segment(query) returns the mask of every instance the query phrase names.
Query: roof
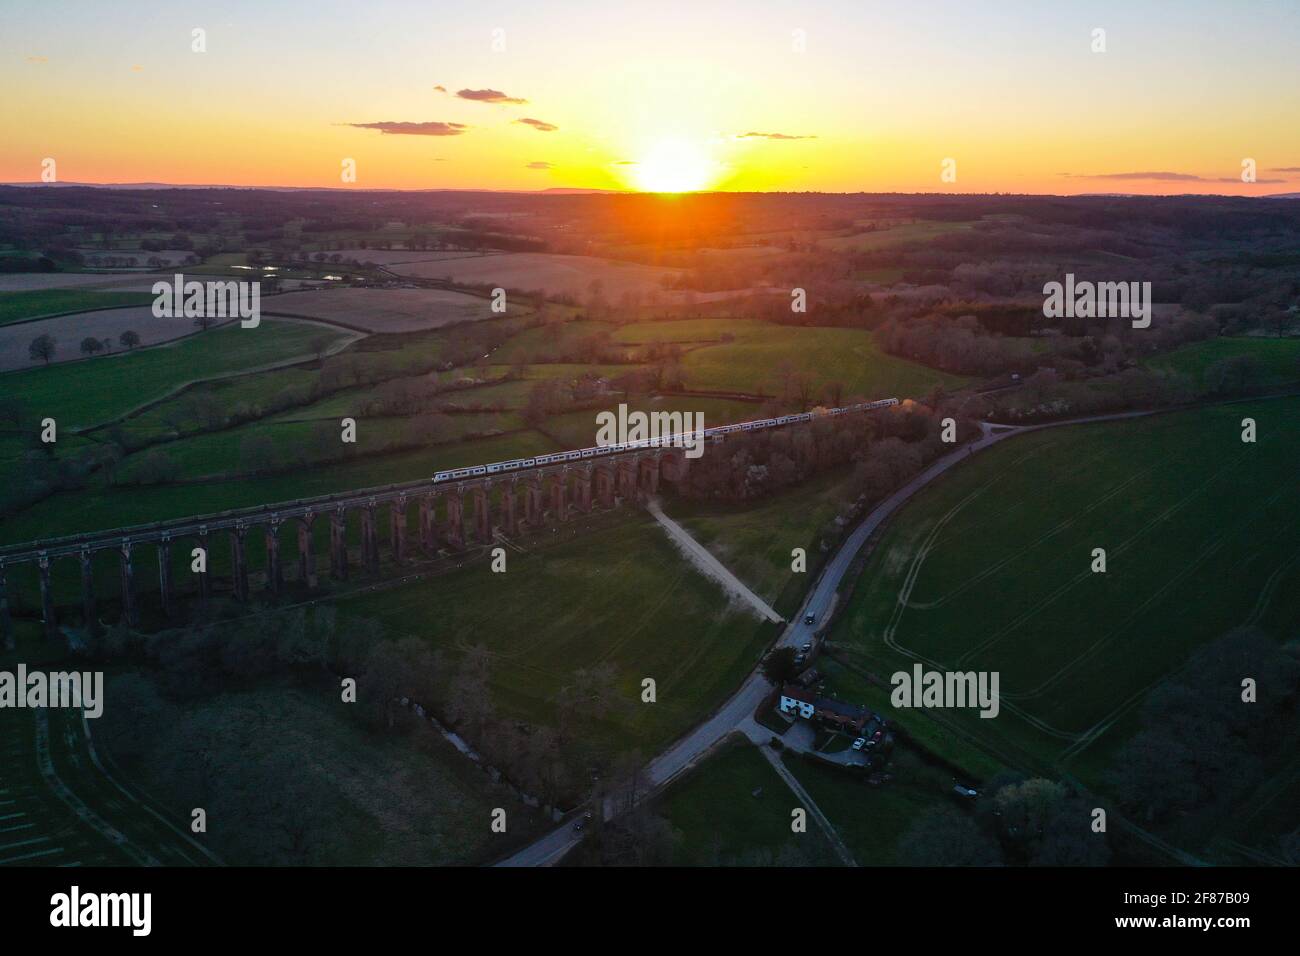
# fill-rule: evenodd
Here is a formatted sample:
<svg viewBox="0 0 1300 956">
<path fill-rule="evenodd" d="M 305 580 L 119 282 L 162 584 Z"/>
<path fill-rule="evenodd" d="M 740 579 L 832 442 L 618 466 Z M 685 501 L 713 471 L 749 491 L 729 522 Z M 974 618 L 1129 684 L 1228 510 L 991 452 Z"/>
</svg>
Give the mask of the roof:
<svg viewBox="0 0 1300 956">
<path fill-rule="evenodd" d="M 792 684 L 785 684 L 780 692 L 782 696 L 810 704 L 816 704 L 819 700 L 813 690 Z"/>
<path fill-rule="evenodd" d="M 869 716 L 867 709 L 863 706 L 849 704 L 832 698 L 818 697 L 815 701 L 816 710 L 829 712 L 838 716 L 845 717 L 855 721 Z"/>
</svg>

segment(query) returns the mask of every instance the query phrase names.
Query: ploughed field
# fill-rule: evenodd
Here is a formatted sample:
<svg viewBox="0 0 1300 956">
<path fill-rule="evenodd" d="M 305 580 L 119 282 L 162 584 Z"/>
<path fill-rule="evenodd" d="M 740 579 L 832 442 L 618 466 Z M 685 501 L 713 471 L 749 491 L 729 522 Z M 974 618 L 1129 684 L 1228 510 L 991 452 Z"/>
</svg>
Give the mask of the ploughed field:
<svg viewBox="0 0 1300 956">
<path fill-rule="evenodd" d="M 678 274 L 676 270 L 584 256 L 572 256 L 543 253 L 505 253 L 503 254 L 396 263 L 387 267 L 396 274 L 428 279 L 447 279 L 460 284 L 497 286 L 516 291 L 541 291 L 547 294 L 567 294 L 586 300 L 595 281 L 607 301 L 614 302 L 625 292 L 649 293 L 664 291 L 664 282 Z"/>
<path fill-rule="evenodd" d="M 491 311 L 489 299 L 451 291 L 435 289 L 377 289 L 341 287 L 286 293 L 262 299 L 263 312 L 303 316 L 341 324 L 369 332 L 391 333 L 416 331 L 435 328 L 454 323 L 500 317 Z"/>
</svg>

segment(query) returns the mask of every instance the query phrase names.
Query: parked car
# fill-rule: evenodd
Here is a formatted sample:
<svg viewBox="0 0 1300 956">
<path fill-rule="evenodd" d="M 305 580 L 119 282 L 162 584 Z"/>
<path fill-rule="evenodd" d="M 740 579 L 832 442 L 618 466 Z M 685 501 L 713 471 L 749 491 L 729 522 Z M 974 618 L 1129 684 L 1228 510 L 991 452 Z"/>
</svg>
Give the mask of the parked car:
<svg viewBox="0 0 1300 956">
<path fill-rule="evenodd" d="M 811 642 L 805 642 L 801 648 L 801 653 L 807 654 L 811 651 L 813 646 Z"/>
<path fill-rule="evenodd" d="M 812 625 L 815 623 L 816 617 L 814 613 L 810 612 L 805 615 L 803 622 L 806 625 Z"/>
<path fill-rule="evenodd" d="M 857 737 L 852 744 L 852 749 L 859 752 L 867 742 L 865 737 Z"/>
<path fill-rule="evenodd" d="M 953 787 L 953 792 L 957 795 L 965 799 L 973 799 L 977 797 L 978 793 L 976 790 L 959 785 Z"/>
<path fill-rule="evenodd" d="M 802 652 L 795 654 L 794 662 L 796 666 L 802 666 L 806 662 L 807 658 L 806 654 Z"/>
</svg>

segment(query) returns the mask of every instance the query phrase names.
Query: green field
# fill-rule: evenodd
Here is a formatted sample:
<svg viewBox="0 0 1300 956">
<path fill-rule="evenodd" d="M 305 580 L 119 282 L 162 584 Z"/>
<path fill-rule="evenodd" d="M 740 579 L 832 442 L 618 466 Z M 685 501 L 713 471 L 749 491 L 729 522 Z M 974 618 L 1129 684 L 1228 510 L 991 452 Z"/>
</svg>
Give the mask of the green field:
<svg viewBox="0 0 1300 956">
<path fill-rule="evenodd" d="M 163 444 L 128 458 L 118 467 L 120 473 L 127 474 L 135 460 L 146 454 L 163 453 L 179 468 L 177 480 L 192 480 L 216 477 L 252 476 L 259 470 L 242 461 L 244 445 L 254 436 L 264 436 L 273 442 L 273 467 L 276 472 L 304 466 L 318 468 L 343 451 L 356 458 L 384 454 L 386 450 L 410 442 L 410 418 L 357 418 L 356 444 L 347 448 L 338 441 L 341 429 L 339 416 L 316 419 L 272 419 L 222 431 L 198 435 Z M 512 413 L 466 413 L 446 416 L 442 439 L 450 446 L 471 436 L 518 431 L 526 427 L 521 417 Z M 421 477 L 421 473 L 408 474 L 395 473 L 395 477 L 378 482 L 406 481 Z M 440 445 L 426 449 L 426 455 L 439 455 Z M 322 433 L 328 435 L 328 442 L 319 440 Z"/>
<path fill-rule="evenodd" d="M 285 395 L 291 396 L 293 407 L 277 416 L 284 419 L 319 418 L 352 412 L 374 394 L 375 385 L 355 383 L 424 378 L 457 338 L 456 328 L 398 335 L 371 336 L 315 365 L 263 371 L 198 385 L 127 420 L 125 427 L 133 434 L 150 439 L 176 431 L 168 419 L 183 418 L 183 431 L 195 431 L 203 426 L 193 413 L 194 406 L 215 406 L 232 412 L 243 411 L 260 418 L 270 403 Z M 444 381 L 465 377 L 490 378 L 504 376 L 506 368 L 490 370 L 468 369 L 439 373 Z M 336 371 L 328 394 L 312 402 L 328 371 Z M 328 342 L 338 342 L 327 328 L 305 325 L 318 331 L 309 341 L 307 351 L 323 331 Z"/>
<path fill-rule="evenodd" d="M 688 396 L 636 397 L 626 403 L 629 411 L 699 414 L 703 416 L 703 428 L 708 428 L 732 422 L 749 420 L 757 416 L 758 405 L 747 401 Z M 596 422 L 596 415 L 603 411 L 617 412 L 617 406 L 624 403 L 611 398 L 601 408 L 562 413 L 548 418 L 542 427 L 566 450 L 595 446 L 599 428 Z M 689 422 L 682 418 L 683 427 L 693 428 L 696 420 L 692 418 Z"/>
<path fill-rule="evenodd" d="M 267 319 L 255 330 L 229 326 L 184 338 L 174 343 L 113 356 L 9 373 L 0 376 L 0 387 L 5 393 L 20 396 L 34 415 L 55 418 L 63 431 L 113 420 L 135 407 L 164 395 L 187 382 L 233 373 L 313 354 L 312 342 L 323 337 L 334 343 L 344 336 L 321 326 Z"/>
<path fill-rule="evenodd" d="M 608 663 L 615 668 L 619 704 L 602 718 L 586 721 L 573 733 L 591 744 L 616 751 L 656 752 L 735 688 L 758 659 L 772 636 L 771 629 L 730 605 L 718 588 L 686 564 L 650 516 L 631 513 L 596 533 L 584 533 L 542 549 L 525 541 L 523 553 L 510 551 L 505 574 L 491 573 L 486 556 L 453 574 L 341 602 L 340 612 L 382 621 L 394 636 L 414 635 L 445 651 L 454 662 L 468 647 L 482 644 L 490 653 L 492 698 L 501 713 L 555 726 L 554 697 L 579 669 Z M 642 678 L 656 680 L 657 703 L 640 703 Z"/>
<path fill-rule="evenodd" d="M 498 364 L 531 363 L 553 358 L 568 357 L 581 341 L 596 336 L 608 335 L 615 328 L 608 323 L 584 320 L 578 320 L 529 328 L 514 336 L 491 355 L 491 362 Z"/>
<path fill-rule="evenodd" d="M 886 866 L 900 863 L 895 854 L 899 839 L 915 819 L 929 809 L 952 799 L 949 792 L 954 784 L 950 774 L 926 764 L 912 752 L 899 748 L 891 757 L 888 769 L 893 779 L 874 787 L 861 779 L 849 776 L 842 771 L 788 754 L 784 757 L 785 765 L 808 792 L 847 846 L 859 866 Z"/>
<path fill-rule="evenodd" d="M 655 811 L 666 818 L 679 834 L 673 863 L 680 866 L 769 865 L 777 859 L 787 863 L 794 858 L 807 865 L 840 865 L 821 830 L 812 822 L 805 833 L 797 834 L 791 831 L 791 812 L 800 802 L 760 752 L 746 741 L 727 744 L 656 801 Z"/>
<path fill-rule="evenodd" d="M 822 533 L 839 512 L 845 511 L 850 488 L 845 471 L 815 477 L 801 485 L 749 505 L 731 505 L 712 502 L 690 502 L 675 498 L 667 502 L 664 509 L 736 576 L 781 613 L 788 616 L 798 608 L 819 569 L 824 553 L 820 549 Z M 803 574 L 792 571 L 792 548 L 805 548 L 808 570 Z"/>
<path fill-rule="evenodd" d="M 0 524 L 0 543 L 8 544 L 60 535 L 211 513 L 430 477 L 436 470 L 487 461 L 497 461 L 554 449 L 552 444 L 536 432 L 526 432 L 358 460 L 261 478 L 139 487 L 105 487 L 92 494 L 80 492 L 55 495 Z"/>
<path fill-rule="evenodd" d="M 817 387 L 815 398 L 821 401 L 821 388 L 837 381 L 844 387 L 844 396 L 885 397 L 922 397 L 938 384 L 953 390 L 969 380 L 884 354 L 873 343 L 870 331 L 838 328 L 787 326 L 751 320 L 702 319 L 671 322 L 637 323 L 621 327 L 616 338 L 624 342 L 716 342 L 690 349 L 681 360 L 686 384 L 689 389 L 775 395 L 781 393 L 785 366 L 808 375 Z M 733 341 L 718 341 L 729 334 Z"/>
<path fill-rule="evenodd" d="M 1203 387 L 1213 384 L 1206 381 L 1206 373 L 1214 363 L 1232 358 L 1247 357 L 1259 362 L 1263 373 L 1254 378 L 1252 383 L 1262 387 L 1273 387 L 1300 382 L 1300 338 L 1219 337 L 1187 345 L 1151 359 L 1147 364 L 1156 369 L 1166 370 L 1188 376 L 1197 385 Z"/>
<path fill-rule="evenodd" d="M 921 657 L 933 669 L 999 671 L 1003 711 L 995 721 L 961 713 L 961 725 L 995 753 L 1067 767 L 1089 782 L 1129 728 L 1146 690 L 1184 661 L 1192 649 L 1240 624 L 1253 623 L 1288 637 L 1300 612 L 1300 462 L 1294 453 L 1300 433 L 1300 401 L 1290 399 L 1219 406 L 1128 421 L 1051 429 L 1006 441 L 923 490 L 885 530 L 831 635 L 857 664 L 885 676 Z M 1260 424 L 1258 444 L 1240 442 L 1241 420 L 1250 415 Z M 1091 573 L 1092 548 L 1107 549 L 1107 573 Z"/>
<path fill-rule="evenodd" d="M 73 289 L 48 289 L 28 291 L 0 293 L 0 325 L 31 318 L 74 312 L 98 310 L 115 307 L 147 304 L 154 299 L 150 293 L 84 291 Z"/>
<path fill-rule="evenodd" d="M 123 426 L 128 433 L 142 441 L 172 434 L 177 430 L 169 419 L 179 417 L 182 421 L 182 431 L 191 431 L 202 427 L 201 423 L 191 412 L 211 405 L 223 410 L 233 410 L 241 407 L 260 408 L 261 404 L 282 393 L 292 392 L 307 399 L 321 376 L 318 367 L 291 367 L 282 369 L 215 381 L 196 386 L 171 399 L 161 402 L 126 420 Z"/>
</svg>

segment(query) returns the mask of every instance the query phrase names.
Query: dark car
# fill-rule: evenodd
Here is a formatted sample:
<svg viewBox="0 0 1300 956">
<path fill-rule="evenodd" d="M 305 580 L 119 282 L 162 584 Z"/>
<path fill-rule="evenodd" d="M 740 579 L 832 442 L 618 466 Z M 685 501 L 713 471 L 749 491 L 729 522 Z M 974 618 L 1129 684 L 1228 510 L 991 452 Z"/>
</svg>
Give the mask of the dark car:
<svg viewBox="0 0 1300 956">
<path fill-rule="evenodd" d="M 804 616 L 803 623 L 806 625 L 811 625 L 815 623 L 816 617 L 813 612 L 809 612 Z"/>
</svg>

